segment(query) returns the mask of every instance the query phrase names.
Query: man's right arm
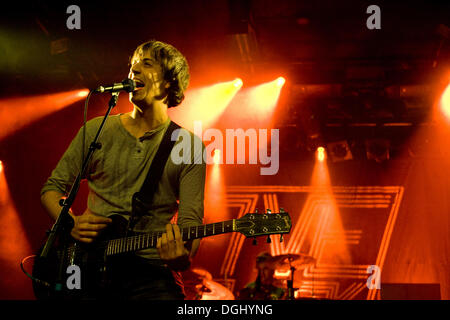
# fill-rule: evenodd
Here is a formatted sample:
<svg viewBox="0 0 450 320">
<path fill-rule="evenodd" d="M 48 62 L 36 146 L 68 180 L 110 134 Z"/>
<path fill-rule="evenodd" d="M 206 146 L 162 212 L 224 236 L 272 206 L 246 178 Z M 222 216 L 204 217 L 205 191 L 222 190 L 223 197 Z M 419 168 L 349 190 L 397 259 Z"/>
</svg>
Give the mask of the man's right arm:
<svg viewBox="0 0 450 320">
<path fill-rule="evenodd" d="M 76 174 L 80 171 L 82 154 L 81 154 L 83 134 L 81 128 L 62 157 L 41 191 L 41 203 L 51 217 L 56 220 L 60 214 L 61 208 L 59 202 L 65 195 L 64 191 L 69 191 L 72 182 L 76 179 Z M 74 220 L 74 226 L 71 232 L 72 237 L 76 240 L 89 243 L 93 241 L 101 229 L 105 228 L 112 220 L 94 213 L 88 209 L 81 215 L 76 215 L 69 209 L 69 213 Z M 101 120 L 101 116 L 92 120 L 88 121 L 86 135 L 86 140 L 91 138 L 89 127 L 96 127 L 97 122 Z M 85 145 L 85 155 L 88 152 L 86 143 Z"/>
<path fill-rule="evenodd" d="M 74 226 L 71 232 L 71 236 L 75 239 L 82 242 L 91 243 L 98 235 L 100 230 L 104 229 L 112 220 L 109 218 L 97 215 L 88 209 L 81 215 L 79 216 L 74 215 L 70 209 L 69 213 L 74 220 Z M 64 194 L 58 191 L 50 190 L 42 194 L 41 199 L 41 203 L 51 217 L 56 220 L 60 214 L 61 208 L 59 203 L 60 199 L 64 197 Z"/>
<path fill-rule="evenodd" d="M 41 202 L 43 206 L 51 217 L 55 220 L 57 219 L 61 210 L 61 207 L 59 203 L 60 199 L 64 197 L 64 194 L 58 191 L 52 190 L 50 190 L 45 192 L 45 193 L 41 195 Z M 70 211 L 70 213 L 73 218 L 73 215 Z"/>
</svg>

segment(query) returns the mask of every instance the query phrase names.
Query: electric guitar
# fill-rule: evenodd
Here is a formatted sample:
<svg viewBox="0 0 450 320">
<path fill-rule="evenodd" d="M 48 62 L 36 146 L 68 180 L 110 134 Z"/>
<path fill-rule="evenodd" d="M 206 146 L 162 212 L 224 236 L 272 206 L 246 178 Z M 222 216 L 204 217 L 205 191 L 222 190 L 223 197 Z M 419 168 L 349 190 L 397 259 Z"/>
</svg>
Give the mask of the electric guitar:
<svg viewBox="0 0 450 320">
<path fill-rule="evenodd" d="M 108 289 L 109 264 L 115 257 L 147 248 L 155 248 L 157 240 L 164 232 L 135 233 L 130 236 L 126 236 L 127 220 L 118 214 L 109 217 L 113 221 L 92 243 L 88 244 L 76 241 L 72 238 L 68 241 L 58 241 L 49 252 L 46 258 L 41 258 L 38 254 L 33 267 L 33 289 L 37 299 L 82 299 L 88 296 L 101 296 L 101 292 Z M 247 237 L 254 237 L 268 235 L 289 233 L 292 225 L 289 214 L 281 209 L 281 213 L 249 213 L 240 218 L 214 223 L 180 228 L 183 241 L 187 241 L 215 235 L 233 232 L 239 232 Z M 81 288 L 70 288 L 67 283 L 68 276 L 67 272 L 68 268 L 79 268 L 81 276 Z"/>
</svg>

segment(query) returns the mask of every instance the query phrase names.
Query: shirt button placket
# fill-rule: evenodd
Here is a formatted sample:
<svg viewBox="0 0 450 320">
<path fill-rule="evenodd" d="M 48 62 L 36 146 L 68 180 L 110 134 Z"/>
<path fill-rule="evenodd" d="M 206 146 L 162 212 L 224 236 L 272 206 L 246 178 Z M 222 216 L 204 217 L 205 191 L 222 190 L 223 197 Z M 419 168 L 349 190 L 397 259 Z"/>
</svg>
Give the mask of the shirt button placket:
<svg viewBox="0 0 450 320">
<path fill-rule="evenodd" d="M 143 142 L 142 142 L 138 140 L 136 141 L 135 156 L 135 157 L 140 158 L 144 155 L 142 155 L 143 153 Z"/>
</svg>

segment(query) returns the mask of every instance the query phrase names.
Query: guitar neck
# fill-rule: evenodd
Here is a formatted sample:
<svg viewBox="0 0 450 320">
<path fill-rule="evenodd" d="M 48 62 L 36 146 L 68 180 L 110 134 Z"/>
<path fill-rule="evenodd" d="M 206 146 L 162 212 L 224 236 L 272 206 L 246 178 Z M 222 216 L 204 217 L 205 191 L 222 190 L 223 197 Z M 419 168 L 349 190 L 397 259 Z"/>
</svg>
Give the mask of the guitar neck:
<svg viewBox="0 0 450 320">
<path fill-rule="evenodd" d="M 107 248 L 106 253 L 108 256 L 113 255 L 141 250 L 149 248 L 155 248 L 157 243 L 157 239 L 162 236 L 163 232 L 150 232 L 128 237 L 120 238 L 107 241 Z M 181 228 L 180 231 L 183 241 L 187 241 L 210 236 L 237 231 L 236 230 L 236 219 L 203 225 L 192 226 Z"/>
</svg>

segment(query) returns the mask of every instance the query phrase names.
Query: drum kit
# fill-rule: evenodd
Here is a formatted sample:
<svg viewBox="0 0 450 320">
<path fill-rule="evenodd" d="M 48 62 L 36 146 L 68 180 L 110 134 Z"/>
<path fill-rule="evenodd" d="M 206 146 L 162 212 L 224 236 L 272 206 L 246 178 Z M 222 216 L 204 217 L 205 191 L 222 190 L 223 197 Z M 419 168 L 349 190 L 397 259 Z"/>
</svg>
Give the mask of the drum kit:
<svg viewBox="0 0 450 320">
<path fill-rule="evenodd" d="M 185 287 L 186 299 L 189 300 L 234 300 L 235 297 L 229 288 L 213 280 L 211 273 L 201 268 L 192 268 L 182 274 Z M 272 264 L 273 268 L 280 273 L 286 273 L 287 271 L 291 271 L 286 281 L 287 294 L 284 299 L 292 300 L 296 299 L 294 294 L 296 288 L 293 287 L 294 283 L 294 277 L 295 271 L 303 269 L 316 263 L 316 259 L 311 256 L 303 254 L 284 254 L 271 257 L 269 263 Z"/>
<path fill-rule="evenodd" d="M 285 254 L 281 255 L 273 256 L 273 263 L 276 271 L 283 272 L 290 271 L 290 278 L 286 279 L 287 294 L 284 299 L 291 300 L 295 300 L 295 292 L 296 288 L 294 288 L 294 275 L 296 270 L 304 269 L 309 266 L 316 264 L 316 259 L 311 256 L 304 254 Z"/>
</svg>

